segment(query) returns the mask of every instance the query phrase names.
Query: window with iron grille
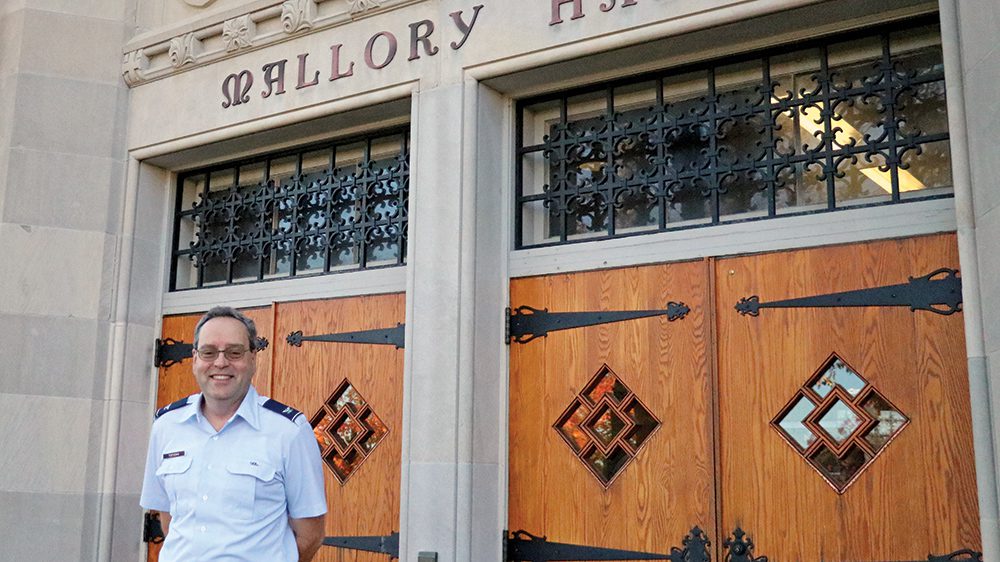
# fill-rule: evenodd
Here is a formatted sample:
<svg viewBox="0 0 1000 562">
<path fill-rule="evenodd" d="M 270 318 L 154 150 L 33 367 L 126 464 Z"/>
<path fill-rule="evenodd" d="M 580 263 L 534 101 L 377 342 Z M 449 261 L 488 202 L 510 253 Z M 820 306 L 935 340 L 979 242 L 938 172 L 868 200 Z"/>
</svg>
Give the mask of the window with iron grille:
<svg viewBox="0 0 1000 562">
<path fill-rule="evenodd" d="M 320 145 L 180 174 L 178 181 L 177 210 L 175 214 L 171 290 L 179 290 L 399 265 L 403 265 L 406 251 L 409 172 L 408 132 L 400 130 Z"/>
<path fill-rule="evenodd" d="M 768 51 L 716 64 L 705 64 L 519 101 L 517 114 L 516 247 L 525 248 L 855 207 L 952 196 L 944 75 L 939 30 L 935 22 L 917 21 Z"/>
</svg>

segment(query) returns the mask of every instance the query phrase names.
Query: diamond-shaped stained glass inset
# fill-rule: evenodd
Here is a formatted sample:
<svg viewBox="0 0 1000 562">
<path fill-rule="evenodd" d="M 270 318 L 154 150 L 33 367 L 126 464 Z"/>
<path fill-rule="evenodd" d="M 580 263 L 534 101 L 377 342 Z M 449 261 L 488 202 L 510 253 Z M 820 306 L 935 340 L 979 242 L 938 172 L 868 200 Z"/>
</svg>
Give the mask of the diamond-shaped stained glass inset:
<svg viewBox="0 0 1000 562">
<path fill-rule="evenodd" d="M 593 472 L 600 480 L 603 484 L 608 485 L 630 461 L 631 457 L 621 447 L 615 447 L 608 455 L 604 455 L 598 448 L 594 447 L 582 457 Z"/>
<path fill-rule="evenodd" d="M 328 399 L 312 417 L 310 421 L 322 450 L 324 462 L 342 485 L 373 452 L 389 431 L 387 427 L 353 385 L 346 378 Z"/>
<path fill-rule="evenodd" d="M 660 422 L 634 397 L 625 408 L 625 414 L 632 422 L 633 426 L 632 430 L 628 433 L 625 439 L 633 450 L 638 450 L 645 442 L 652 433 L 659 427 Z"/>
<path fill-rule="evenodd" d="M 852 397 L 858 396 L 867 384 L 861 377 L 842 360 L 835 356 L 811 384 L 812 389 L 820 398 L 825 398 L 834 388 L 839 387 L 846 391 Z"/>
<path fill-rule="evenodd" d="M 369 412 L 361 418 L 362 425 L 366 426 L 370 429 L 370 433 L 363 440 L 360 445 L 365 450 L 366 454 L 371 452 L 388 432 L 388 428 L 384 424 L 374 413 Z"/>
<path fill-rule="evenodd" d="M 603 486 L 608 487 L 649 440 L 651 435 L 661 423 L 655 416 L 607 365 L 603 365 L 553 425 L 576 456 L 600 482 Z"/>
<path fill-rule="evenodd" d="M 602 407 L 598 408 L 596 414 L 591 417 L 586 423 L 586 429 L 605 446 L 609 446 L 627 426 L 626 422 L 607 404 Z"/>
<path fill-rule="evenodd" d="M 833 354 L 810 376 L 787 404 L 770 423 L 838 493 L 842 493 L 885 449 L 889 442 L 905 428 L 909 419 L 841 358 L 837 354 Z"/>
<path fill-rule="evenodd" d="M 862 402 L 862 409 L 878 422 L 871 430 L 866 433 L 865 438 L 875 451 L 879 451 L 883 447 L 908 423 L 908 419 L 876 392 L 871 392 Z"/>
<path fill-rule="evenodd" d="M 358 453 L 355 449 L 350 449 L 345 455 L 341 455 L 336 449 L 332 449 L 324 458 L 325 463 L 332 471 L 339 480 L 343 483 L 351 476 L 364 460 L 363 456 Z"/>
<path fill-rule="evenodd" d="M 816 440 L 816 436 L 804 423 L 805 419 L 815 410 L 816 405 L 805 396 L 800 396 L 793 406 L 778 419 L 777 424 L 784 432 L 788 438 L 798 445 L 799 448 L 806 449 Z"/>
<path fill-rule="evenodd" d="M 581 451 L 590 441 L 590 437 L 585 432 L 582 426 L 584 421 L 590 413 L 590 409 L 585 405 L 578 401 L 574 402 L 556 425 L 556 427 L 570 446 L 577 452 Z"/>
<path fill-rule="evenodd" d="M 346 381 L 341 386 L 328 401 L 329 406 L 334 412 L 338 412 L 345 407 L 350 407 L 354 412 L 358 412 L 366 406 L 366 402 L 352 385 Z"/>
<path fill-rule="evenodd" d="M 858 446 L 851 446 L 842 457 L 839 457 L 830 449 L 822 445 L 810 458 L 811 463 L 840 491 L 844 490 L 847 486 L 868 462 L 872 459 L 871 455 Z"/>
<path fill-rule="evenodd" d="M 332 432 L 342 449 L 345 449 L 354 443 L 354 442 L 364 431 L 360 423 L 348 414 L 345 413 L 337 423 L 333 427 Z"/>
<path fill-rule="evenodd" d="M 827 434 L 831 438 L 839 445 L 851 437 L 854 433 L 865 421 L 849 406 L 840 399 L 835 399 L 833 403 L 818 419 L 818 424 Z"/>
<path fill-rule="evenodd" d="M 610 369 L 605 367 L 595 378 L 584 393 L 592 404 L 597 404 L 606 394 L 617 404 L 629 394 L 629 390 Z"/>
<path fill-rule="evenodd" d="M 312 417 L 311 424 L 313 429 L 321 450 L 324 450 L 333 443 L 332 439 L 329 434 L 328 430 L 334 420 L 333 416 L 323 408 Z"/>
</svg>

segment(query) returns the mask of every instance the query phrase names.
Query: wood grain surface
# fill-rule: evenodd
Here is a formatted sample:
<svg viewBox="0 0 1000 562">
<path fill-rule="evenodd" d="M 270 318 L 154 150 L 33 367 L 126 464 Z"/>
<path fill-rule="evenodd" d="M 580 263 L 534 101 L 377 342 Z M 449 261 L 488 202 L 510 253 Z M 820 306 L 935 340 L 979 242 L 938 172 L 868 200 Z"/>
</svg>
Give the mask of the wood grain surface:
<svg viewBox="0 0 1000 562">
<path fill-rule="evenodd" d="M 405 295 L 396 294 L 276 304 L 275 324 L 273 397 L 302 411 L 311 418 L 344 380 L 348 379 L 388 428 L 388 433 L 368 457 L 343 485 L 325 465 L 327 501 L 329 510 L 326 521 L 326 536 L 386 535 L 399 530 L 400 480 L 402 420 L 402 392 L 403 350 L 384 345 L 304 342 L 300 348 L 289 345 L 284 338 L 293 331 L 302 331 L 305 336 L 392 327 L 405 320 Z M 386 555 L 357 552 L 323 546 L 314 561 L 321 562 L 386 562 Z"/>
<path fill-rule="evenodd" d="M 511 282 L 511 307 L 526 305 L 555 312 L 664 309 L 668 301 L 682 301 L 692 309 L 685 319 L 669 322 L 664 316 L 555 332 L 526 344 L 511 344 L 510 389 L 509 528 L 546 536 L 552 541 L 643 551 L 666 553 L 696 524 L 712 534 L 715 529 L 713 435 L 706 324 L 707 269 L 703 261 L 520 279 Z M 578 458 L 552 425 L 604 364 L 608 365 L 662 423 L 634 459 L 606 489 Z"/>
<path fill-rule="evenodd" d="M 959 268 L 954 235 L 935 236 L 819 248 L 718 260 L 716 268 L 722 529 L 727 533 L 739 525 L 753 536 L 757 553 L 774 561 L 915 560 L 964 548 L 979 549 L 978 516 L 962 314 L 947 316 L 904 308 L 851 308 L 761 309 L 759 317 L 741 316 L 732 308 L 740 298 L 759 294 L 761 302 L 903 283 L 942 267 Z M 833 352 L 838 354 L 912 421 L 842 494 L 838 494 L 768 423 Z"/>
</svg>

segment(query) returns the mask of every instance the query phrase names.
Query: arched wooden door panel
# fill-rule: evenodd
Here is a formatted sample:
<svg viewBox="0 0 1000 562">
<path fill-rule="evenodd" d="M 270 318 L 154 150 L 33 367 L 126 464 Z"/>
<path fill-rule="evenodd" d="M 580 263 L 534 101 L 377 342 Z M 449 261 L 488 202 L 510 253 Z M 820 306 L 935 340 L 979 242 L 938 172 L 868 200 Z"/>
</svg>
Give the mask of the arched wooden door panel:
<svg viewBox="0 0 1000 562">
<path fill-rule="evenodd" d="M 764 302 L 899 284 L 942 268 L 959 268 L 955 236 L 942 235 L 801 250 L 720 260 L 716 264 L 720 425 L 722 528 L 730 530 L 738 526 L 752 533 L 758 552 L 773 561 L 812 560 L 919 560 L 965 548 L 979 549 L 980 541 L 962 314 L 944 315 L 901 307 L 760 309 L 759 316 L 739 315 L 732 308 L 741 299 L 755 294 Z"/>
<path fill-rule="evenodd" d="M 405 319 L 405 295 L 395 294 L 275 304 L 275 332 L 273 397 L 302 411 L 313 423 L 323 450 L 328 512 L 326 523 L 326 536 L 385 536 L 399 530 L 400 472 L 401 454 L 403 350 L 390 345 L 304 341 L 300 346 L 291 345 L 286 338 L 291 332 L 301 332 L 306 336 L 395 327 Z M 315 558 L 316 562 L 387 562 L 386 555 L 323 546 Z"/>
<path fill-rule="evenodd" d="M 709 374 L 709 332 L 706 320 L 708 268 L 704 262 L 672 264 L 518 279 L 511 282 L 511 307 L 528 306 L 553 312 L 663 310 L 669 301 L 682 302 L 691 309 L 684 318 L 672 321 L 660 316 L 557 331 L 526 343 L 511 343 L 510 386 L 509 528 L 546 536 L 549 541 L 596 547 L 659 553 L 669 552 L 696 524 L 712 534 L 715 520 L 711 384 Z M 659 425 L 650 431 L 651 418 Z"/>
</svg>

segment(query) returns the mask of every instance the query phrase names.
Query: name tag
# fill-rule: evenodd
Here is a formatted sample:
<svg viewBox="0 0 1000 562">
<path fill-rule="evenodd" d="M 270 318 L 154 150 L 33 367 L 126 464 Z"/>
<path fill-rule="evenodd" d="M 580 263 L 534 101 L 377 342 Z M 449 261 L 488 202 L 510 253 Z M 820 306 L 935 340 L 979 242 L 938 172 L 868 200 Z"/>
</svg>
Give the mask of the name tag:
<svg viewBox="0 0 1000 562">
<path fill-rule="evenodd" d="M 176 452 L 172 452 L 163 454 L 162 458 L 165 459 L 170 459 L 180 457 L 185 455 L 185 451 L 174 451 Z"/>
</svg>

